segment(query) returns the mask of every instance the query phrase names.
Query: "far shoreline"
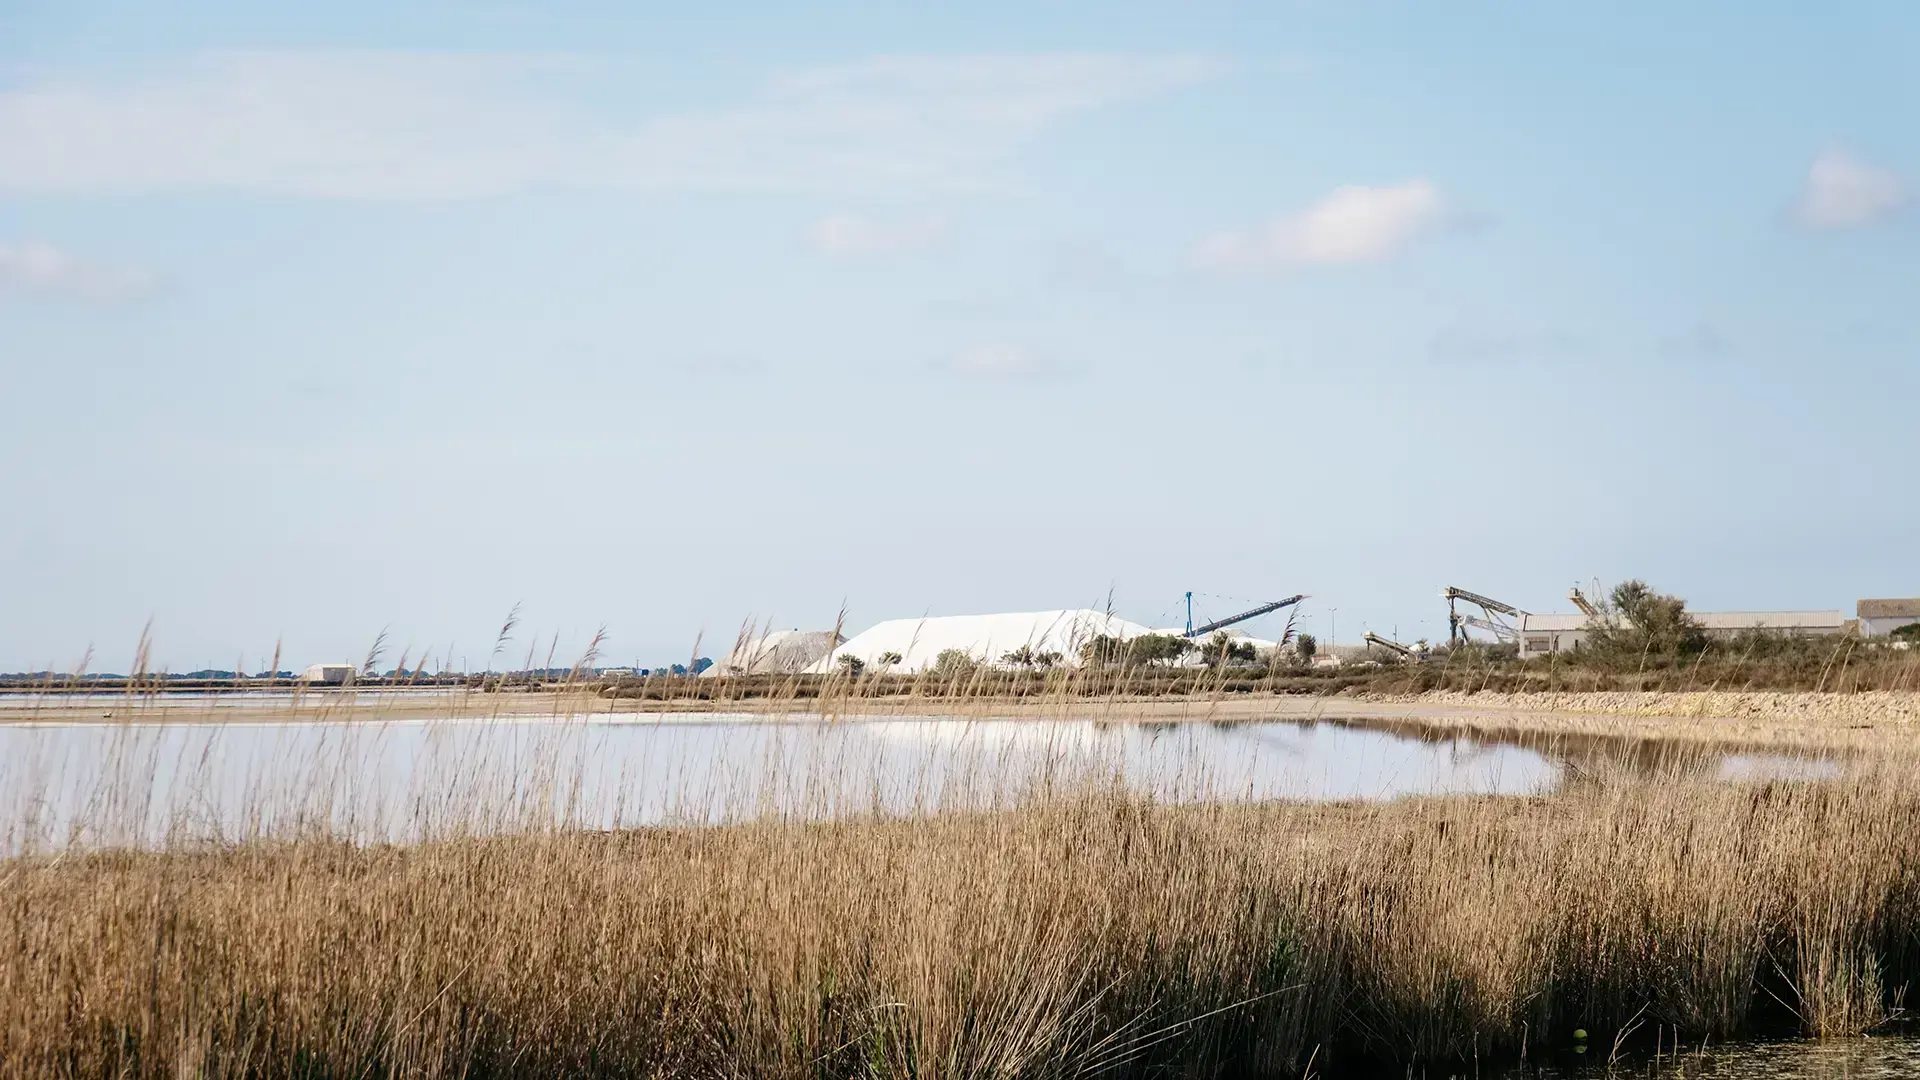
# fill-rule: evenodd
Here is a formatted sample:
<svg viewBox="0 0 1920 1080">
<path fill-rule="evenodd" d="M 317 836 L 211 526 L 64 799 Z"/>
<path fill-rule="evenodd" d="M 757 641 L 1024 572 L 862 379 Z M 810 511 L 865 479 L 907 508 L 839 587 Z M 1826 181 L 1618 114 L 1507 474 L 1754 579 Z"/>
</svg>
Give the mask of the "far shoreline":
<svg viewBox="0 0 1920 1080">
<path fill-rule="evenodd" d="M 1430 736 L 1532 741 L 1560 738 L 1672 742 L 1786 750 L 1873 750 L 1920 744 L 1920 692 L 1884 691 L 1841 693 L 1733 691 L 1659 692 L 1568 691 L 1554 694 L 1444 691 L 1407 695 L 1247 693 L 1084 696 L 917 695 L 667 699 L 612 697 L 589 691 L 484 693 L 467 690 L 328 689 L 277 693 L 277 699 L 222 700 L 221 695 L 43 693 L 0 698 L 0 726 L 201 723 L 248 725 L 284 723 L 429 723 L 435 720 L 550 719 L 557 721 L 610 716 L 725 716 L 804 719 L 1091 720 L 1116 723 L 1325 722 Z"/>
</svg>

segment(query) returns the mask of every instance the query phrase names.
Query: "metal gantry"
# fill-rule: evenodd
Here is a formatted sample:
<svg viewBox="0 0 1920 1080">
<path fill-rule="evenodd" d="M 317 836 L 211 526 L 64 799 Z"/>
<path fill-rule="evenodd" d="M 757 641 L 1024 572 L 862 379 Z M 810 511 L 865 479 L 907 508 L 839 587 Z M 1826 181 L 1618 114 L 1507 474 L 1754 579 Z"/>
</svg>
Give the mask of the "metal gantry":
<svg viewBox="0 0 1920 1080">
<path fill-rule="evenodd" d="M 1487 630 L 1503 641 L 1517 636 L 1516 628 L 1499 617 L 1522 618 L 1528 613 L 1510 604 L 1467 590 L 1448 585 L 1442 592 L 1449 605 L 1449 644 L 1457 644 L 1465 639 L 1467 626 Z M 1483 617 L 1459 614 L 1458 605 L 1462 600 L 1482 609 Z"/>
</svg>

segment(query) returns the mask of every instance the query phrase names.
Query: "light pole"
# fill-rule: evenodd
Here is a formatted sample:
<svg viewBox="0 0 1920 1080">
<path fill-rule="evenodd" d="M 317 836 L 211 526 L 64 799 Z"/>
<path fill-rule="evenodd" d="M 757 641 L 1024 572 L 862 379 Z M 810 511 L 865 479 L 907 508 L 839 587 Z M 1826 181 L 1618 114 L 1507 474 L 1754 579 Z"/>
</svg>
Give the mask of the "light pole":
<svg viewBox="0 0 1920 1080">
<path fill-rule="evenodd" d="M 1329 608 L 1330 616 L 1329 643 L 1330 648 L 1337 644 L 1337 608 Z"/>
</svg>

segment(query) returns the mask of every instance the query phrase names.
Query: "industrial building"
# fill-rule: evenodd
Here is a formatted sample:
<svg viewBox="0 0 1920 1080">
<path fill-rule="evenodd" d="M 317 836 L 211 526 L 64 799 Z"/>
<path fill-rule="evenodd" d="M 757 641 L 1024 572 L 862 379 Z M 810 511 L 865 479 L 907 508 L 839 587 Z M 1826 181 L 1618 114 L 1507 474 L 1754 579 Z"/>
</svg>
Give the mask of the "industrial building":
<svg viewBox="0 0 1920 1080">
<path fill-rule="evenodd" d="M 1857 602 L 1856 611 L 1861 634 L 1869 638 L 1885 636 L 1902 627 L 1920 623 L 1920 598 L 1890 598 L 1886 599 L 1862 599 Z"/>
<path fill-rule="evenodd" d="M 1846 631 L 1850 624 L 1842 611 L 1688 612 L 1710 637 L 1731 637 L 1741 632 L 1756 629 L 1797 636 L 1837 635 Z M 1513 628 L 1522 658 L 1571 650 L 1583 642 L 1591 631 L 1593 617 L 1585 613 L 1559 614 L 1540 614 L 1521 612 Z"/>
<path fill-rule="evenodd" d="M 308 666 L 299 677 L 300 682 L 313 685 L 347 685 L 352 682 L 356 671 L 355 666 L 349 663 L 341 663 L 329 664 L 323 663 Z"/>
<path fill-rule="evenodd" d="M 1568 651 L 1582 645 L 1604 615 L 1575 587 L 1567 597 L 1580 611 L 1573 613 L 1534 613 L 1477 593 L 1449 586 L 1442 593 L 1449 606 L 1450 639 L 1464 640 L 1469 629 L 1485 630 L 1498 640 L 1515 642 L 1522 658 Z M 1710 637 L 1728 638 L 1752 629 L 1793 636 L 1832 636 L 1864 629 L 1864 622 L 1851 621 L 1838 609 L 1807 611 L 1687 612 Z M 1886 605 L 1885 610 L 1914 610 L 1912 621 L 1920 621 L 1920 601 L 1889 601 L 1861 601 L 1862 612 L 1872 605 Z M 1461 603 L 1481 610 L 1479 615 L 1459 612 Z M 1885 619 L 1890 633 L 1895 616 Z"/>
</svg>

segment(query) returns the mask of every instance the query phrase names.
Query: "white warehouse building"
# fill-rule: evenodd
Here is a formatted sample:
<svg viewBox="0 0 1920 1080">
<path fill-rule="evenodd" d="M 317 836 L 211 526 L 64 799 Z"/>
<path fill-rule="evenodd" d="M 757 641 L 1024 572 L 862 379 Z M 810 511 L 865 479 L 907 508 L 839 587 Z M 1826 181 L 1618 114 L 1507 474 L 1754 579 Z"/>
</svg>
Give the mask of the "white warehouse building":
<svg viewBox="0 0 1920 1080">
<path fill-rule="evenodd" d="M 1731 637 L 1743 631 L 1755 629 L 1796 636 L 1834 635 L 1846 632 L 1851 624 L 1842 611 L 1824 611 L 1688 612 L 1711 637 Z M 1583 642 L 1591 630 L 1591 617 L 1583 613 L 1561 614 L 1538 614 L 1521 612 L 1514 624 L 1520 656 L 1524 658 L 1571 650 Z"/>
<path fill-rule="evenodd" d="M 844 657 L 854 657 L 870 672 L 919 673 L 933 668 L 942 652 L 958 649 L 977 663 L 998 664 L 1006 653 L 1029 647 L 1035 654 L 1056 653 L 1062 666 L 1079 666 L 1082 647 L 1102 636 L 1124 640 L 1156 632 L 1149 627 L 1089 608 L 1021 613 L 911 618 L 885 621 L 847 640 L 807 670 L 822 674 L 838 671 Z"/>
<path fill-rule="evenodd" d="M 300 682 L 312 685 L 349 685 L 353 682 L 356 669 L 352 663 L 321 663 L 311 665 L 305 669 L 299 678 Z"/>
<path fill-rule="evenodd" d="M 1902 627 L 1920 622 L 1920 598 L 1890 598 L 1886 599 L 1862 599 L 1858 601 L 1856 611 L 1862 635 L 1869 638 L 1885 636 Z"/>
</svg>

